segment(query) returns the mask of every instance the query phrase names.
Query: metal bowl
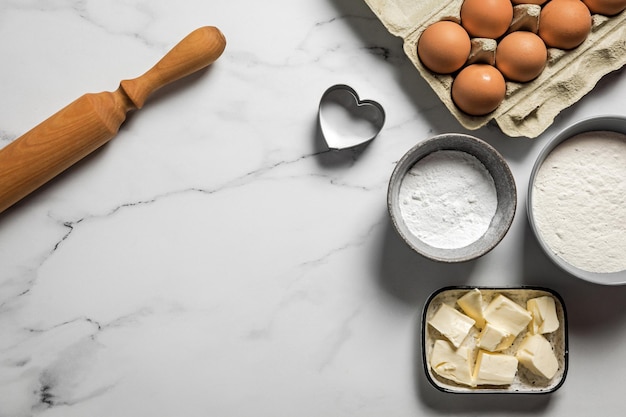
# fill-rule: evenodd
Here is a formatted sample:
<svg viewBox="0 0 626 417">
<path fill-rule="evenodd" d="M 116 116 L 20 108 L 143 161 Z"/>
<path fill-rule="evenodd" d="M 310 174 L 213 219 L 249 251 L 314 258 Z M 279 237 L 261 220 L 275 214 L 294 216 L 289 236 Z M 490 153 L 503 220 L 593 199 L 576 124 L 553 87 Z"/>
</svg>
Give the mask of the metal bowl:
<svg viewBox="0 0 626 417">
<path fill-rule="evenodd" d="M 491 146 L 482 140 L 469 135 L 453 133 L 437 135 L 420 143 L 411 149 L 400 159 L 391 176 L 388 187 L 387 200 L 388 210 L 393 224 L 396 230 L 405 242 L 418 253 L 430 259 L 441 262 L 451 263 L 468 261 L 479 257 L 489 252 L 500 242 L 509 229 L 516 211 L 517 199 L 517 192 L 513 176 L 504 158 Z M 410 231 L 401 213 L 399 197 L 401 184 L 405 176 L 416 162 L 435 151 L 452 150 L 464 152 L 477 158 L 485 167 L 493 179 L 497 196 L 497 208 L 486 232 L 474 242 L 461 248 L 442 248 L 432 246 L 423 241 Z"/>
<path fill-rule="evenodd" d="M 626 270 L 608 273 L 592 272 L 578 268 L 556 254 L 552 248 L 548 245 L 542 237 L 537 227 L 533 205 L 534 193 L 534 185 L 537 174 L 543 163 L 547 157 L 559 144 L 576 135 L 584 132 L 601 131 L 611 131 L 626 134 L 626 118 L 622 116 L 600 116 L 582 120 L 563 130 L 550 140 L 540 153 L 536 161 L 531 174 L 528 188 L 527 203 L 527 213 L 529 222 L 535 236 L 539 244 L 545 253 L 555 264 L 568 273 L 581 279 L 598 284 L 611 285 L 617 285 L 626 284 Z"/>
</svg>

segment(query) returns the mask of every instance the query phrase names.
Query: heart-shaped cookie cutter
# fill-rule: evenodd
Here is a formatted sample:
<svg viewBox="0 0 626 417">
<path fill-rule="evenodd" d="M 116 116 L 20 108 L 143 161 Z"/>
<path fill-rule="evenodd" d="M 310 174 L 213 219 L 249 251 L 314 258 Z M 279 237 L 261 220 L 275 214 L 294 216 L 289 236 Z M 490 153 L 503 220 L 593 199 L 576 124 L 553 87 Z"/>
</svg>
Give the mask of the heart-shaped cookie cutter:
<svg viewBox="0 0 626 417">
<path fill-rule="evenodd" d="M 383 108 L 378 102 L 371 100 L 361 100 L 353 88 L 344 84 L 338 84 L 332 86 L 325 91 L 321 98 L 318 111 L 318 122 L 325 141 L 329 149 L 337 150 L 355 147 L 373 140 L 381 130 L 385 121 L 385 112 Z"/>
</svg>

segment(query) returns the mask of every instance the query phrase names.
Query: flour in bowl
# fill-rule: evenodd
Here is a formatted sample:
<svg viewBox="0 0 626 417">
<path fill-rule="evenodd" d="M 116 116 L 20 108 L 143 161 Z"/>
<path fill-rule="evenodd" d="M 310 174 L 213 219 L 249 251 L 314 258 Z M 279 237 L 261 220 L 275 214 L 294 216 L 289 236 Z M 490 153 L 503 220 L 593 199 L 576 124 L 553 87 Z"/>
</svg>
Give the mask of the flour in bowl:
<svg viewBox="0 0 626 417">
<path fill-rule="evenodd" d="M 399 192 L 400 210 L 405 223 L 411 233 L 430 246 L 445 249 L 455 249 L 467 246 L 480 238 L 487 230 L 497 209 L 497 194 L 493 179 L 483 164 L 475 157 L 465 152 L 450 150 L 442 150 L 431 153 L 414 164 L 402 180 Z"/>
<path fill-rule="evenodd" d="M 533 187 L 532 209 L 536 227 L 542 239 L 556 255 L 577 268 L 590 272 L 608 273 L 626 270 L 626 135 L 615 132 L 596 131 L 579 134 L 564 141 L 551 151 L 537 172 Z"/>
</svg>

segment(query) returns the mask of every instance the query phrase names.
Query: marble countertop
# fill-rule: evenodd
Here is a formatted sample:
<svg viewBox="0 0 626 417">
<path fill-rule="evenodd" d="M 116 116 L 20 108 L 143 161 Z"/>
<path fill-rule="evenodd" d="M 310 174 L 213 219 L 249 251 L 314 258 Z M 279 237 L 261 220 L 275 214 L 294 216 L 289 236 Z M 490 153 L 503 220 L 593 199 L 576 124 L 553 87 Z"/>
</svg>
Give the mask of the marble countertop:
<svg viewBox="0 0 626 417">
<path fill-rule="evenodd" d="M 557 269 L 541 251 L 530 231 L 524 206 L 528 179 L 535 159 L 549 138 L 568 125 L 593 115 L 625 113 L 626 77 L 623 70 L 605 76 L 591 93 L 559 115 L 552 126 L 536 139 L 505 137 L 494 124 L 471 133 L 461 128 L 403 54 L 401 40 L 390 35 L 363 1 L 338 0 L 257 2 L 253 0 L 153 2 L 145 0 L 0 1 L 0 148 L 84 93 L 115 90 L 120 80 L 140 76 L 189 31 L 204 25 L 218 26 L 229 40 L 225 53 L 212 67 L 156 92 L 142 110 L 131 114 L 114 140 L 0 216 L 0 417 L 47 416 L 237 416 L 618 415 L 623 409 L 622 388 L 626 383 L 623 347 L 626 343 L 626 287 L 602 287 L 569 276 Z M 436 391 L 426 380 L 421 361 L 420 318 L 425 300 L 434 291 L 446 285 L 514 286 L 522 284 L 547 286 L 561 293 L 569 310 L 570 366 L 564 386 L 553 394 L 534 396 L 457 396 Z M 452 131 L 474 134 L 492 144 L 509 162 L 518 186 L 518 211 L 508 235 L 492 252 L 473 262 L 452 265 L 433 263 L 411 251 L 395 233 L 386 210 L 387 183 L 397 161 L 413 145 L 435 134 Z M 387 121 L 380 135 L 366 147 L 340 152 L 327 150 L 317 126 L 317 107 L 324 90 L 341 82 L 385 106 Z"/>
</svg>

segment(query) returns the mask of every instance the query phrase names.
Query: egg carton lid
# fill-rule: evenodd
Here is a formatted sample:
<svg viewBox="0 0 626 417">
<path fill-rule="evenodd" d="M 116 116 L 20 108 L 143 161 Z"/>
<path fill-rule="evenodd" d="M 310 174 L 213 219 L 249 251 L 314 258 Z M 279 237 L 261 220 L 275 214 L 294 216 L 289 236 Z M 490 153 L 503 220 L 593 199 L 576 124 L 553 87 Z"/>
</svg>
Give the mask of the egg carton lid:
<svg viewBox="0 0 626 417">
<path fill-rule="evenodd" d="M 591 90 L 603 76 L 620 68 L 626 64 L 626 10 L 613 17 L 592 14 L 592 29 L 586 40 L 578 47 L 570 51 L 548 48 L 548 64 L 539 77 L 529 83 L 518 83 L 507 81 L 507 92 L 504 101 L 494 112 L 481 117 L 470 116 L 457 109 L 450 96 L 450 90 L 453 79 L 452 75 L 441 75 L 432 73 L 422 65 L 417 55 L 417 41 L 428 25 L 440 20 L 460 20 L 460 10 L 463 0 L 364 0 L 370 8 L 392 35 L 402 38 L 404 52 L 448 109 L 465 128 L 475 130 L 494 120 L 505 135 L 513 137 L 537 137 L 549 127 L 560 112 L 578 101 Z"/>
</svg>

